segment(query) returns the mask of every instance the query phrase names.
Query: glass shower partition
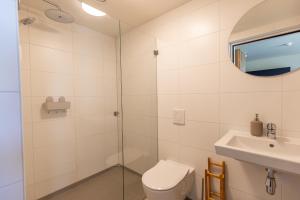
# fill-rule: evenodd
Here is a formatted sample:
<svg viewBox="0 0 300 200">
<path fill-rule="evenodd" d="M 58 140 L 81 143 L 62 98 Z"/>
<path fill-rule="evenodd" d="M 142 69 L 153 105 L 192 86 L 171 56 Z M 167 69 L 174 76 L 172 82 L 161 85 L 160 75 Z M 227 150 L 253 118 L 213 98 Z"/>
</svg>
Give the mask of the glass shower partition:
<svg viewBox="0 0 300 200">
<path fill-rule="evenodd" d="M 122 103 L 121 107 L 123 119 L 122 124 L 122 133 L 121 141 L 124 172 L 124 200 L 144 200 L 145 196 L 141 179 L 143 173 L 155 165 L 158 160 L 158 141 L 157 98 L 157 56 L 155 51 L 157 48 L 156 39 L 152 36 L 137 29 L 130 29 L 123 23 L 121 29 L 121 78 L 121 94 Z"/>
</svg>

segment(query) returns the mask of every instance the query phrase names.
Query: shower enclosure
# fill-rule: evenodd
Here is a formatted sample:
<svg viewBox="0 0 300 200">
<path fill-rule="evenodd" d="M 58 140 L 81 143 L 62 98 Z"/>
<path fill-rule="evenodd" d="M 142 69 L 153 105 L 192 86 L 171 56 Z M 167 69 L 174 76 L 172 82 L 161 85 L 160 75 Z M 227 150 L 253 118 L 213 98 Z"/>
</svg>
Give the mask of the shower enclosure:
<svg viewBox="0 0 300 200">
<path fill-rule="evenodd" d="M 22 0 L 19 12 L 20 49 L 23 127 L 25 190 L 26 200 L 44 199 L 97 200 L 101 199 L 120 200 L 141 200 L 145 198 L 141 181 L 141 175 L 147 170 L 156 164 L 158 158 L 157 127 L 156 56 L 153 51 L 156 50 L 156 39 L 109 16 L 96 17 L 86 14 L 81 8 L 81 2 L 77 0 L 52 0 Z M 95 1 L 93 5 L 101 7 L 101 3 Z M 53 99 L 50 103 L 48 108 L 49 99 Z"/>
</svg>

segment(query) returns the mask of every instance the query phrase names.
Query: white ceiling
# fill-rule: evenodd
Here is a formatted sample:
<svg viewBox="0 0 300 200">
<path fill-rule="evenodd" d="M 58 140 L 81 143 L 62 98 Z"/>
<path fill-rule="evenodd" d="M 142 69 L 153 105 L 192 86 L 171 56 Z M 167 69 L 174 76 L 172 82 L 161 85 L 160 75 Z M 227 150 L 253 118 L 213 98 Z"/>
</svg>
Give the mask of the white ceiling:
<svg viewBox="0 0 300 200">
<path fill-rule="evenodd" d="M 242 17 L 238 23 L 235 27 L 233 31 L 235 33 L 266 25 L 269 24 L 300 15 L 300 0 L 267 0 L 252 9 Z"/>
<path fill-rule="evenodd" d="M 114 19 L 118 19 L 123 23 L 121 24 L 126 24 L 126 27 L 134 27 L 142 24 L 152 19 L 161 15 L 166 12 L 182 5 L 190 1 L 191 0 L 108 0 L 104 3 L 99 2 L 96 0 L 83 0 L 93 6 L 107 13 L 110 16 L 100 17 L 94 17 L 87 14 L 81 9 L 79 0 L 49 0 L 59 5 L 64 10 L 68 12 L 74 16 L 76 23 L 84 25 L 95 30 L 103 32 L 110 35 L 116 35 L 118 28 L 118 21 Z M 48 4 L 40 0 L 21 0 L 21 4 L 23 4 L 37 9 L 43 11 L 49 8 L 53 8 Z"/>
</svg>

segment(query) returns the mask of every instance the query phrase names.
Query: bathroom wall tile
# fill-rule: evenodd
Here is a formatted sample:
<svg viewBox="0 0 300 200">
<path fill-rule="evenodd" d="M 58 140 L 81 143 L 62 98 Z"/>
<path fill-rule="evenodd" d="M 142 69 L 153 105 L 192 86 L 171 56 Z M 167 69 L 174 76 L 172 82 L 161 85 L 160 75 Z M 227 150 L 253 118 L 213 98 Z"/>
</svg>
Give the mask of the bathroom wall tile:
<svg viewBox="0 0 300 200">
<path fill-rule="evenodd" d="M 290 174 L 283 174 L 283 173 L 278 176 L 280 176 L 280 180 L 282 184 L 282 200 L 288 199 L 289 200 L 297 200 L 299 197 L 299 191 L 298 187 L 300 183 L 300 178 L 298 175 Z"/>
<path fill-rule="evenodd" d="M 246 74 L 242 72 L 238 69 L 235 66 L 231 61 L 226 61 L 228 62 L 221 62 L 220 66 L 221 72 L 220 78 L 221 82 L 221 91 L 226 93 L 227 92 L 257 92 L 261 91 L 262 92 L 277 91 L 281 91 L 282 85 L 282 79 L 280 76 L 272 77 L 259 77 Z"/>
<path fill-rule="evenodd" d="M 21 200 L 25 199 L 23 197 L 23 184 L 21 180 L 20 182 L 0 188 L 0 199 L 5 199 Z"/>
<path fill-rule="evenodd" d="M 49 20 L 40 13 L 30 8 L 30 15 L 36 17 L 37 21 L 34 26 L 27 27 L 29 36 L 22 32 L 22 37 L 31 37 L 21 44 L 21 62 L 24 87 L 22 96 L 23 100 L 24 128 L 26 128 L 25 153 L 26 161 L 25 165 L 26 195 L 29 199 L 36 199 L 58 190 L 80 180 L 87 175 L 92 175 L 95 171 L 99 171 L 118 163 L 118 151 L 117 123 L 113 113 L 116 109 L 116 95 L 116 55 L 114 38 L 101 34 L 79 25 L 63 25 Z M 71 109 L 64 113 L 48 113 L 41 107 L 47 96 L 52 96 L 57 100 L 59 96 L 65 96 L 67 101 L 71 101 Z M 84 155 L 76 149 L 76 137 L 80 141 L 85 141 L 84 145 L 87 150 L 97 149 L 96 142 L 101 148 L 92 154 L 90 150 Z M 80 162 L 80 173 L 76 167 L 76 156 L 81 158 L 80 154 L 88 158 Z M 88 160 L 92 159 L 91 166 L 84 168 Z M 90 153 L 92 157 L 85 156 Z M 145 74 L 150 72 L 145 70 Z"/>
<path fill-rule="evenodd" d="M 219 102 L 218 95 L 216 94 L 188 94 L 186 95 L 182 95 L 182 107 L 187 110 L 186 111 L 186 119 L 188 120 L 192 120 L 204 122 L 218 122 L 219 118 L 218 119 L 219 113 L 219 107 L 218 109 Z"/>
<path fill-rule="evenodd" d="M 145 95 L 124 95 L 122 100 L 123 106 L 123 110 L 125 114 L 132 115 L 130 114 L 135 115 L 139 114 L 140 115 L 144 115 L 148 114 L 149 109 L 148 109 L 151 105 L 149 96 Z M 153 109 L 153 106 L 152 107 Z"/>
<path fill-rule="evenodd" d="M 202 179 L 204 179 L 204 177 L 197 174 L 196 174 L 194 178 L 195 178 L 194 185 L 193 185 L 191 194 L 189 194 L 189 198 L 197 200 L 201 200 L 202 196 L 202 188 L 204 188 L 204 184 L 202 184 Z"/>
<path fill-rule="evenodd" d="M 28 123 L 32 121 L 32 117 L 31 104 L 31 98 L 29 97 L 22 97 L 22 121 L 26 123 Z"/>
<path fill-rule="evenodd" d="M 167 140 L 161 140 L 161 138 L 158 142 L 159 150 L 159 160 L 166 159 L 177 161 L 179 161 L 179 144 L 171 142 L 165 141 Z"/>
<path fill-rule="evenodd" d="M 26 97 L 31 96 L 31 85 L 30 74 L 30 70 L 21 69 L 21 77 L 20 75 L 21 81 L 21 93 L 23 97 Z"/>
<path fill-rule="evenodd" d="M 300 75 L 300 71 L 299 70 L 297 71 L 283 75 L 282 74 L 283 84 L 283 90 L 286 91 L 291 91 L 300 90 L 299 82 L 300 78 L 299 80 Z"/>
<path fill-rule="evenodd" d="M 184 43 L 183 52 L 183 58 L 182 62 L 183 66 L 195 66 L 213 63 L 215 63 L 219 61 L 219 33 L 212 33 L 214 34 L 209 34 L 195 39 L 189 40 Z"/>
<path fill-rule="evenodd" d="M 104 106 L 104 97 L 76 97 L 76 111 L 75 115 L 78 117 L 87 116 L 103 116 L 105 107 Z"/>
<path fill-rule="evenodd" d="M 300 97 L 300 92 L 296 91 L 298 92 L 283 92 L 283 103 L 282 101 L 283 107 L 282 106 L 283 112 L 282 118 L 283 124 L 283 129 L 294 131 L 300 131 L 299 118 L 299 113 L 300 111 L 298 103 L 299 103 Z"/>
<path fill-rule="evenodd" d="M 178 143 L 180 138 L 179 135 L 180 126 L 173 124 L 173 120 L 172 119 L 162 118 L 158 118 L 158 134 L 159 132 L 158 138 L 162 140 L 170 141 L 171 142 Z"/>
<path fill-rule="evenodd" d="M 179 72 L 176 70 L 166 70 L 162 71 L 158 71 L 157 75 L 158 75 L 157 79 L 158 90 L 158 94 L 174 94 L 178 93 L 179 89 Z"/>
<path fill-rule="evenodd" d="M 41 96 L 73 96 L 74 94 L 74 80 L 72 76 L 53 73 L 43 72 L 32 72 L 31 75 L 32 95 L 36 97 Z"/>
<path fill-rule="evenodd" d="M 40 182 L 39 183 L 35 185 L 35 199 L 38 199 L 54 192 L 62 188 L 64 188 L 76 182 L 77 180 L 76 173 L 72 172 L 70 173 L 62 174 L 56 177 Z"/>
<path fill-rule="evenodd" d="M 24 195 L 26 200 L 35 200 L 35 197 L 34 184 L 28 184 L 24 186 L 24 188 L 25 192 L 24 190 L 25 195 Z"/>
<path fill-rule="evenodd" d="M 181 98 L 180 95 L 158 95 L 158 115 L 159 117 L 163 117 L 172 118 L 173 116 L 173 109 L 176 108 L 180 107 Z"/>
<path fill-rule="evenodd" d="M 34 178 L 36 183 L 44 181 L 70 173 L 75 172 L 76 168 L 74 151 L 75 149 L 75 145 L 74 141 L 66 141 L 62 144 L 59 144 L 47 147 L 39 148 L 35 148 L 34 163 L 35 168 Z"/>
<path fill-rule="evenodd" d="M 103 75 L 103 72 L 104 68 L 102 59 L 99 56 L 95 57 L 86 55 L 76 54 L 74 56 L 74 63 L 76 67 L 76 70 L 77 74 L 88 76 L 90 75 L 94 76 L 95 75 L 99 76 Z"/>
<path fill-rule="evenodd" d="M 103 156 L 105 147 L 101 144 L 105 144 L 103 142 L 103 135 L 93 135 L 88 137 L 82 138 L 78 142 L 77 154 L 78 158 L 78 175 L 79 179 L 85 178 L 92 175 L 105 169 L 105 165 L 104 158 Z"/>
<path fill-rule="evenodd" d="M 182 49 L 182 44 L 180 43 L 176 43 L 176 44 L 165 46 L 160 47 L 159 50 L 159 55 L 157 58 L 157 67 L 159 71 L 164 70 L 172 69 L 176 69 L 180 68 L 180 56 Z"/>
<path fill-rule="evenodd" d="M 225 29 L 230 28 L 232 29 L 242 16 L 251 8 L 263 1 L 264 0 L 252 0 L 248 1 L 230 0 L 220 0 L 220 16 L 221 22 L 220 20 L 221 25 L 221 29 Z"/>
<path fill-rule="evenodd" d="M 227 165 L 227 170 L 228 168 L 227 174 L 228 174 L 232 175 L 228 178 L 228 185 L 231 187 L 249 194 L 254 194 L 258 199 L 262 199 L 275 200 L 281 199 L 281 183 L 279 179 L 276 179 L 277 185 L 277 190 L 275 195 L 273 196 L 270 195 L 265 192 L 265 171 L 264 167 L 235 160 L 231 159 L 226 159 Z M 248 180 L 246 181 L 240 181 L 242 180 Z"/>
<path fill-rule="evenodd" d="M 103 78 L 99 76 L 77 76 L 75 79 L 75 96 L 80 97 L 98 97 L 103 96 L 103 89 L 102 91 L 103 85 Z M 96 86 L 98 87 L 95 87 Z"/>
<path fill-rule="evenodd" d="M 122 67 L 122 81 L 125 83 L 122 85 L 123 89 L 123 94 L 152 94 L 156 93 L 156 84 L 157 84 L 155 76 L 149 76 L 149 74 L 156 74 L 156 60 L 151 50 L 147 53 L 141 54 L 137 57 L 133 59 L 129 59 L 128 61 L 124 61 Z M 142 65 L 140 64 L 143 63 Z"/>
<path fill-rule="evenodd" d="M 76 118 L 76 129 L 79 136 L 82 137 L 100 134 L 102 134 L 105 132 L 104 115 L 102 116 L 96 116 L 98 117 L 90 116 L 85 116 Z"/>
<path fill-rule="evenodd" d="M 19 50 L 20 64 L 20 68 L 22 69 L 26 69 L 26 70 L 30 69 L 30 61 L 29 50 L 30 52 L 29 44 L 27 43 L 20 43 L 19 46 Z"/>
<path fill-rule="evenodd" d="M 195 10 L 183 16 L 181 22 L 181 31 L 183 39 L 188 39 L 211 33 L 216 32 L 219 30 L 219 2 L 217 2 L 208 5 L 197 10 Z"/>
<path fill-rule="evenodd" d="M 186 146 L 181 146 L 180 149 L 179 156 L 180 162 L 184 163 L 190 166 L 195 168 L 195 171 L 197 175 L 199 175 L 203 176 L 204 175 L 204 171 L 201 169 L 204 169 L 206 166 L 207 159 L 204 155 L 206 154 L 201 150 L 199 149 Z"/>
<path fill-rule="evenodd" d="M 226 123 L 240 125 L 248 125 L 254 118 L 257 112 L 260 116 L 261 120 L 265 123 L 272 122 L 276 124 L 279 129 L 281 126 L 281 107 L 278 105 L 281 105 L 281 94 L 276 92 L 267 92 L 263 93 L 241 93 L 223 94 L 221 97 L 221 122 Z"/>
<path fill-rule="evenodd" d="M 101 58 L 102 60 L 102 51 L 103 51 L 101 43 L 101 38 L 99 37 L 94 36 L 96 35 L 77 33 L 76 32 L 73 34 L 74 40 L 74 52 L 81 54 L 88 55 L 95 57 Z"/>
<path fill-rule="evenodd" d="M 211 64 L 190 68 L 185 68 L 180 70 L 180 92 L 183 93 L 217 93 L 219 90 L 219 63 L 213 63 L 215 64 Z"/>
<path fill-rule="evenodd" d="M 33 44 L 45 46 L 51 48 L 53 48 L 68 51 L 72 51 L 72 33 L 69 28 L 63 28 L 58 26 L 57 23 L 53 24 L 47 23 L 47 21 L 43 21 L 37 26 L 30 26 L 29 30 L 30 42 Z"/>
<path fill-rule="evenodd" d="M 76 123 L 72 120 L 66 119 L 61 119 L 57 120 L 53 120 L 49 121 L 37 122 L 34 124 L 33 131 L 33 140 L 34 148 L 52 147 L 56 145 L 62 144 L 69 141 L 75 141 L 75 132 L 74 123 Z"/>
<path fill-rule="evenodd" d="M 72 74 L 74 71 L 72 56 L 72 53 L 70 52 L 63 51 L 36 45 L 30 45 L 30 59 L 31 69 L 37 71 L 51 72 Z"/>
<path fill-rule="evenodd" d="M 191 121 L 187 121 L 185 126 L 181 126 L 180 129 L 180 140 L 179 140 L 182 145 L 194 147 L 201 149 L 210 151 L 214 151 L 214 143 L 218 140 L 219 136 L 219 125 L 216 123 L 197 122 Z M 205 141 L 204 139 L 200 138 L 205 138 Z"/>
<path fill-rule="evenodd" d="M 15 93 L 0 93 L 0 119 L 1 123 L 0 132 L 0 148 L 1 146 L 0 157 L 3 159 L 0 165 L 0 187 L 14 183 L 18 181 L 22 180 L 23 173 L 22 166 L 22 151 L 21 147 L 22 141 L 21 134 L 20 107 L 20 103 L 19 94 Z"/>
<path fill-rule="evenodd" d="M 229 46 L 230 37 L 232 30 L 233 29 L 224 29 L 226 30 L 221 30 L 220 33 L 220 61 L 227 61 L 231 60 L 230 55 L 230 44 Z"/>
</svg>

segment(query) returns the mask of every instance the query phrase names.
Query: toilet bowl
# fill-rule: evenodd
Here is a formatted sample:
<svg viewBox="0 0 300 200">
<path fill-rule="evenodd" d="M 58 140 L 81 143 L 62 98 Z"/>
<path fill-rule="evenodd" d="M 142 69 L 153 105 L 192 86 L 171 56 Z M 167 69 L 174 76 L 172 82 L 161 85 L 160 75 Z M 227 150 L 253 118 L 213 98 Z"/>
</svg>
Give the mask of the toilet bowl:
<svg viewBox="0 0 300 200">
<path fill-rule="evenodd" d="M 152 168 L 143 174 L 142 178 L 143 186 L 146 195 L 148 200 L 184 200 L 189 192 L 191 192 L 194 181 L 194 168 L 169 160 L 161 160 Z"/>
</svg>

